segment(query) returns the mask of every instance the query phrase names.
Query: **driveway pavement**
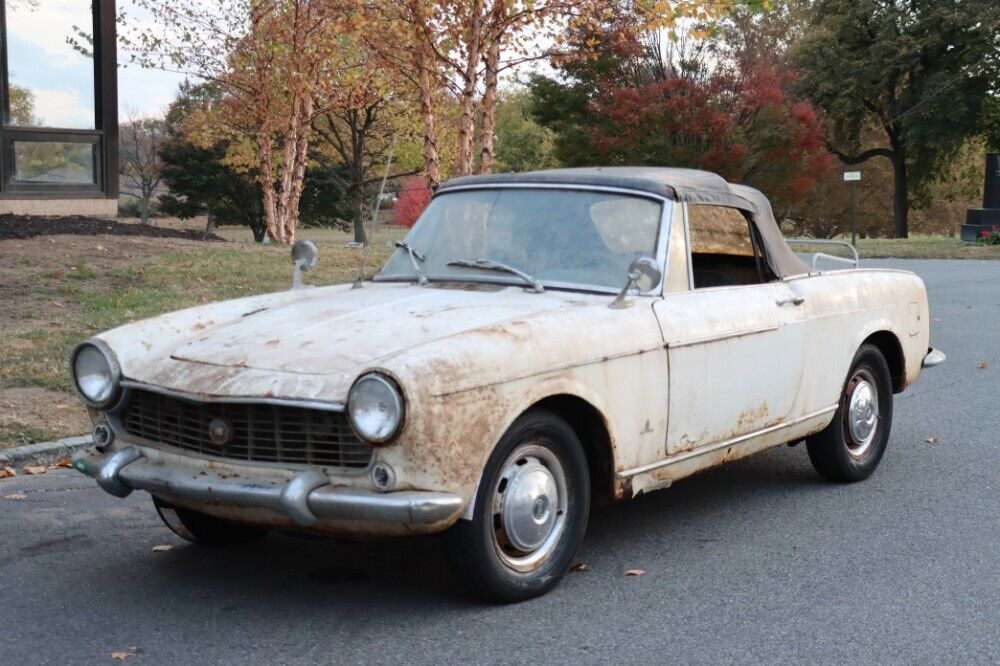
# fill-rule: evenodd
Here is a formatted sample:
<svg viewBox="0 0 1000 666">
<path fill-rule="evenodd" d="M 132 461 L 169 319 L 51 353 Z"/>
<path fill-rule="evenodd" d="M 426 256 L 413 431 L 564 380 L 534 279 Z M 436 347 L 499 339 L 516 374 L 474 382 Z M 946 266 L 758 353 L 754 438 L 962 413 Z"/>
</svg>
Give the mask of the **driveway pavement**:
<svg viewBox="0 0 1000 666">
<path fill-rule="evenodd" d="M 551 595 L 519 606 L 494 607 L 467 600 L 453 581 L 437 540 L 420 539 L 358 544 L 275 536 L 252 546 L 212 551 L 186 545 L 163 529 L 144 493 L 115 501 L 72 470 L 0 481 L 0 663 L 106 663 L 114 652 L 127 652 L 126 663 L 595 663 L 644 661 L 662 663 L 999 663 L 1000 651 L 1000 262 L 882 261 L 867 264 L 913 269 L 926 280 L 932 301 L 932 342 L 950 356 L 946 365 L 927 372 L 911 390 L 898 397 L 890 447 L 876 476 L 852 487 L 823 483 L 811 469 L 803 447 L 776 449 L 678 483 L 674 488 L 622 505 L 596 508 L 580 557 L 591 571 L 571 574 Z M 623 576 L 630 567 L 646 570 L 642 577 Z M 160 544 L 175 546 L 169 552 L 152 552 Z"/>
</svg>

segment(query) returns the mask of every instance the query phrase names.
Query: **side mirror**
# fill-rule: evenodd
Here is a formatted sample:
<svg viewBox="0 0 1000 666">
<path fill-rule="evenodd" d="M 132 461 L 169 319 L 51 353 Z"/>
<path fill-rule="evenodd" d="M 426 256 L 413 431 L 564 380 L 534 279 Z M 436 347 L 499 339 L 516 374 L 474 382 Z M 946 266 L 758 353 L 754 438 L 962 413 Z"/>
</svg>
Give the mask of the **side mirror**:
<svg viewBox="0 0 1000 666">
<path fill-rule="evenodd" d="M 294 266 L 292 289 L 300 289 L 304 287 L 302 280 L 302 273 L 307 272 L 314 268 L 318 261 L 319 253 L 318 248 L 313 241 L 303 239 L 295 242 L 292 247 L 291 254 Z"/>
<path fill-rule="evenodd" d="M 656 261 L 649 257 L 641 257 L 632 262 L 629 268 L 626 284 L 616 298 L 609 306 L 614 309 L 623 309 L 631 306 L 633 302 L 626 300 L 627 292 L 633 288 L 637 288 L 641 293 L 651 290 L 661 281 L 662 273 Z"/>
</svg>

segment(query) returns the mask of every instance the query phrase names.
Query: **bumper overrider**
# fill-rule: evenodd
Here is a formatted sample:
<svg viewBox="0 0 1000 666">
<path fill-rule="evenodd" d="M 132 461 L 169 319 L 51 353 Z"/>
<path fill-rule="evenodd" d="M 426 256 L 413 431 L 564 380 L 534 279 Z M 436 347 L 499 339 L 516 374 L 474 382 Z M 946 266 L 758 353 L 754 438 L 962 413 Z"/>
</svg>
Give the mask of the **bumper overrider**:
<svg viewBox="0 0 1000 666">
<path fill-rule="evenodd" d="M 102 489 L 116 497 L 124 497 L 136 490 L 144 490 L 161 497 L 188 502 L 271 510 L 288 518 L 306 529 L 323 522 L 397 525 L 414 532 L 429 532 L 450 525 L 462 510 L 462 498 L 449 493 L 426 491 L 398 491 L 381 493 L 369 490 L 335 486 L 329 477 L 316 469 L 296 472 L 260 467 L 242 468 L 240 473 L 233 473 L 230 468 L 206 465 L 204 460 L 191 459 L 133 445 L 126 446 L 105 454 L 91 448 L 79 453 L 71 460 L 76 469 L 94 478 Z"/>
<path fill-rule="evenodd" d="M 930 347 L 922 362 L 922 367 L 927 368 L 934 367 L 943 364 L 947 358 L 944 352 Z"/>
</svg>

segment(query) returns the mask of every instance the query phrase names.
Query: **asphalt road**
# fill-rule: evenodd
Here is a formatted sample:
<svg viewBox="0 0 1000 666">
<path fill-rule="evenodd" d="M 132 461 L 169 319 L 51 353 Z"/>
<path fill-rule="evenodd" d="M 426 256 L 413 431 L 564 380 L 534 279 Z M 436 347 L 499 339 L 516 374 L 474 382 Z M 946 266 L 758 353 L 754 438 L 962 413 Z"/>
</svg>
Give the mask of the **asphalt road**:
<svg viewBox="0 0 1000 666">
<path fill-rule="evenodd" d="M 913 269 L 927 281 L 932 307 L 932 342 L 950 356 L 947 365 L 928 371 L 897 403 L 890 448 L 875 477 L 850 487 L 823 483 L 812 470 L 803 447 L 777 449 L 706 473 L 628 504 L 596 508 L 580 557 L 592 570 L 572 574 L 548 597 L 515 606 L 494 607 L 467 600 L 450 575 L 437 540 L 422 539 L 356 544 L 277 536 L 248 547 L 210 551 L 182 543 L 161 526 L 147 497 L 138 493 L 123 501 L 103 495 L 85 478 L 70 470 L 0 481 L 0 663 L 110 663 L 112 652 L 135 650 L 125 663 L 589 663 L 650 661 L 662 663 L 999 663 L 1000 655 L 1000 262 L 887 261 L 868 263 Z M 623 576 L 630 567 L 646 570 L 644 577 Z M 152 552 L 157 544 L 174 545 L 170 552 Z"/>
</svg>

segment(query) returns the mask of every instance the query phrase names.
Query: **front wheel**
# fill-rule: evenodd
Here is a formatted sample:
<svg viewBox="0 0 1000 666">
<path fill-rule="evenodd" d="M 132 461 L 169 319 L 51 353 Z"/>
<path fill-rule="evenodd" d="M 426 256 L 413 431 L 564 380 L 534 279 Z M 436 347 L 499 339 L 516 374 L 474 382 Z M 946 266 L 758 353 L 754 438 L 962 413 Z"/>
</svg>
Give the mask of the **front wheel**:
<svg viewBox="0 0 1000 666">
<path fill-rule="evenodd" d="M 567 571 L 584 535 L 589 513 L 590 483 L 587 459 L 576 433 L 558 416 L 546 411 L 535 411 L 520 417 L 502 438 L 487 463 L 475 498 L 473 520 L 461 520 L 448 533 L 450 550 L 460 574 L 475 593 L 490 600 L 508 603 L 540 596 L 553 588 Z"/>
<path fill-rule="evenodd" d="M 154 496 L 153 503 L 161 519 L 168 528 L 178 536 L 194 543 L 210 546 L 223 546 L 243 543 L 261 538 L 268 532 L 264 529 L 232 522 L 187 509 L 175 506 Z"/>
<path fill-rule="evenodd" d="M 827 428 L 807 440 L 808 455 L 816 471 L 829 480 L 837 482 L 854 482 L 868 478 L 879 465 L 888 443 L 893 413 L 893 394 L 890 370 L 882 352 L 874 345 L 866 344 L 857 351 L 833 419 Z"/>
</svg>

